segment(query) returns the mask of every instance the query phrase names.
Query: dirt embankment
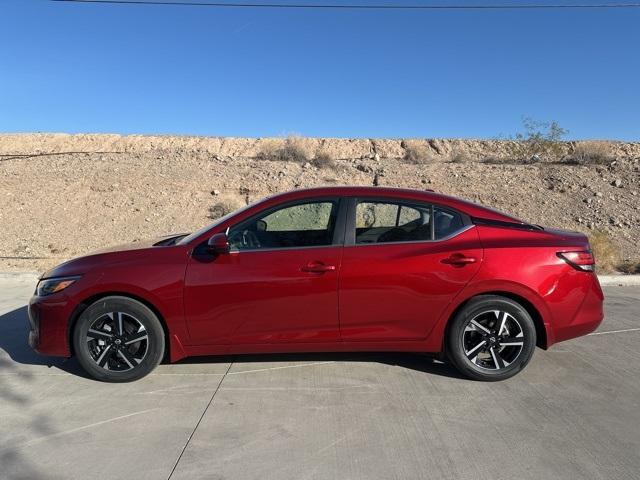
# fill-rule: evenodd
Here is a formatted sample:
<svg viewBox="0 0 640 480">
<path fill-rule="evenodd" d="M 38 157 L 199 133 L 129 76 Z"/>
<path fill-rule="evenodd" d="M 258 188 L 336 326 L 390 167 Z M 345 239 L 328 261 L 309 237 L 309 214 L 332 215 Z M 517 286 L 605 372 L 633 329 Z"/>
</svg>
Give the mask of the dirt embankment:
<svg viewBox="0 0 640 480">
<path fill-rule="evenodd" d="M 0 270 L 42 270 L 64 260 L 102 247 L 173 232 L 188 232 L 211 221 L 214 216 L 269 194 L 297 188 L 325 185 L 382 185 L 434 190 L 464 197 L 515 215 L 533 223 L 599 234 L 611 241 L 619 262 L 640 262 L 640 143 L 607 143 L 607 158 L 594 164 L 583 165 L 535 158 L 524 165 L 510 160 L 518 143 L 509 141 L 446 140 L 297 139 L 293 159 L 272 152 L 280 150 L 284 139 L 213 138 L 158 136 L 27 134 L 23 135 L 0 135 Z M 569 141 L 560 145 L 562 159 L 578 152 L 580 145 Z"/>
</svg>

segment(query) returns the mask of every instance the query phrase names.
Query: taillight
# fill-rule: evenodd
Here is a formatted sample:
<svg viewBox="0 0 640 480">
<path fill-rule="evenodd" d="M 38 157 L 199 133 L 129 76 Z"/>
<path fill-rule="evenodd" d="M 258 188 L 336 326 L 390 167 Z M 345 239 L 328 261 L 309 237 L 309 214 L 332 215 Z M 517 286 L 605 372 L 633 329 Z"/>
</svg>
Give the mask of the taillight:
<svg viewBox="0 0 640 480">
<path fill-rule="evenodd" d="M 595 267 L 595 260 L 593 255 L 591 251 L 572 251 L 568 252 L 558 252 L 557 256 L 576 269 L 582 271 L 594 271 Z"/>
</svg>

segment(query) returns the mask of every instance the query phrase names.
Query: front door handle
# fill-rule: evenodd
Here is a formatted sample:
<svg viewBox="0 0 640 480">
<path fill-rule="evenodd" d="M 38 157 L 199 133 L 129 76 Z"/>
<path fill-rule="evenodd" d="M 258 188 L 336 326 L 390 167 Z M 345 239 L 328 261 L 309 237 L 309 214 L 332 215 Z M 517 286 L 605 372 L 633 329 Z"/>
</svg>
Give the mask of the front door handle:
<svg viewBox="0 0 640 480">
<path fill-rule="evenodd" d="M 336 270 L 336 267 L 333 265 L 327 265 L 321 262 L 309 262 L 307 265 L 302 267 L 301 269 L 303 272 L 318 273 L 323 273 Z"/>
<path fill-rule="evenodd" d="M 441 263 L 457 266 L 462 266 L 474 263 L 478 260 L 474 257 L 468 257 L 462 254 L 456 253 L 458 254 L 453 254 L 448 257 L 441 260 Z"/>
</svg>

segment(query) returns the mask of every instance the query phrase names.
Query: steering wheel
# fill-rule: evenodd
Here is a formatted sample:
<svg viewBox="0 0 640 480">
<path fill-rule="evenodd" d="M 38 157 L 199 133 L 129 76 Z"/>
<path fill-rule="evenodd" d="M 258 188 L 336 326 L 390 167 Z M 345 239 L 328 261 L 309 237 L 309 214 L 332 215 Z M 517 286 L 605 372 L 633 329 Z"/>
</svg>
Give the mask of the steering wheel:
<svg viewBox="0 0 640 480">
<path fill-rule="evenodd" d="M 246 229 L 244 230 L 235 232 L 230 235 L 229 242 L 235 247 L 241 249 L 249 249 L 260 248 L 261 245 L 257 236 L 253 231 Z"/>
</svg>

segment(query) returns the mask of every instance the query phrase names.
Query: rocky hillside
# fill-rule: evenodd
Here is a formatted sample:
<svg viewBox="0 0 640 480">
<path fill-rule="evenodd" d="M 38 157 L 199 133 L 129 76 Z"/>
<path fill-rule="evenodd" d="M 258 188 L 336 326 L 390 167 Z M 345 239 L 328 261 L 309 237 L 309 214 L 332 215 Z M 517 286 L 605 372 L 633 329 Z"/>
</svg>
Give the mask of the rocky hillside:
<svg viewBox="0 0 640 480">
<path fill-rule="evenodd" d="M 65 259 L 106 246 L 173 232 L 186 232 L 198 228 L 220 214 L 271 193 L 318 185 L 382 185 L 434 190 L 464 197 L 515 215 L 533 223 L 584 231 L 593 236 L 610 266 L 621 267 L 640 263 L 640 143 L 574 142 L 538 146 L 515 141 L 444 140 L 312 139 L 307 138 L 269 139 L 148 136 L 27 134 L 0 136 L 0 270 L 42 270 Z"/>
</svg>

